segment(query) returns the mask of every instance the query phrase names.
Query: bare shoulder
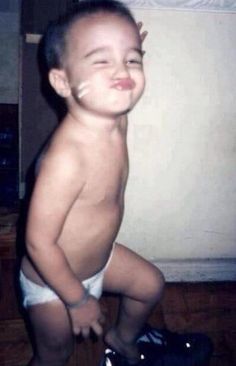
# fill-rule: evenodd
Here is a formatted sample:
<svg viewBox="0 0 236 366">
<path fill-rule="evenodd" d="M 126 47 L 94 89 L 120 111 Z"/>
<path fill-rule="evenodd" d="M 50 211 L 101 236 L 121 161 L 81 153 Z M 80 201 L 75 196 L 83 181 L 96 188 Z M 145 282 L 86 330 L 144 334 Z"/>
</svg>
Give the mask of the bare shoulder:
<svg viewBox="0 0 236 366">
<path fill-rule="evenodd" d="M 42 187 L 41 189 L 46 189 L 47 186 L 47 192 L 50 188 L 52 192 L 68 190 L 75 195 L 83 186 L 86 180 L 85 173 L 84 154 L 82 145 L 79 141 L 79 139 L 74 138 L 73 133 L 62 127 L 58 129 L 52 138 L 50 143 L 42 158 L 38 177 L 37 178 L 37 186 Z"/>
<path fill-rule="evenodd" d="M 78 169 L 82 170 L 83 156 L 83 146 L 79 138 L 76 133 L 72 128 L 63 125 L 58 128 L 53 137 L 51 141 L 45 154 L 45 158 L 46 164 L 50 164 L 50 167 L 56 170 L 62 169 L 68 171 L 76 170 Z"/>
<path fill-rule="evenodd" d="M 86 179 L 84 171 L 82 154 L 79 153 L 80 148 L 74 139 L 64 131 L 58 130 L 52 139 L 42 160 L 39 172 L 31 199 L 27 229 L 27 236 L 28 240 L 44 233 L 51 240 L 58 238 L 61 228 L 66 217 L 72 206 L 76 201 L 81 193 L 85 184 Z"/>
</svg>

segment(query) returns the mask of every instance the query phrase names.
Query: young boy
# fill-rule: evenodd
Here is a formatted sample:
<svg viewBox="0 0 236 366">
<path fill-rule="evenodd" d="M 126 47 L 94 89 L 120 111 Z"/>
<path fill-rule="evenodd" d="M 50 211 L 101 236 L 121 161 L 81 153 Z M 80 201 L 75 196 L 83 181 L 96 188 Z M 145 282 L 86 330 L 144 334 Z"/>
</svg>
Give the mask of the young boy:
<svg viewBox="0 0 236 366">
<path fill-rule="evenodd" d="M 67 15 L 49 28 L 44 38 L 45 54 L 51 86 L 65 100 L 68 112 L 53 137 L 38 166 L 36 182 L 30 205 L 26 235 L 27 256 L 23 258 L 20 275 L 24 306 L 27 310 L 34 334 L 34 356 L 29 365 L 36 366 L 64 366 L 73 350 L 74 337 L 80 334 L 86 338 L 92 329 L 98 336 L 102 335 L 104 318 L 98 301 L 103 290 L 121 294 L 121 305 L 116 325 L 104 335 L 108 348 L 101 366 L 126 366 L 130 365 L 147 366 L 203 366 L 207 365 L 212 351 L 211 343 L 206 336 L 195 334 L 177 335 L 167 331 L 162 332 L 146 327 L 144 332 L 140 333 L 152 309 L 160 298 L 164 287 L 163 275 L 156 267 L 115 241 L 122 220 L 124 208 L 124 194 L 128 172 L 128 158 L 126 141 L 127 123 L 126 115 L 134 106 L 142 94 L 145 82 L 142 61 L 142 38 L 133 17 L 124 5 L 114 0 L 82 1 L 75 12 Z"/>
<path fill-rule="evenodd" d="M 80 334 L 86 338 L 91 330 L 100 336 L 104 319 L 98 300 L 104 290 L 119 294 L 122 298 L 117 324 L 105 336 L 105 342 L 118 354 L 123 356 L 123 365 L 150 365 L 148 359 L 140 354 L 136 340 L 151 311 L 161 296 L 164 285 L 163 275 L 157 268 L 124 246 L 115 242 L 124 212 L 124 194 L 128 173 L 128 157 L 126 141 L 127 123 L 126 115 L 135 105 L 143 93 L 145 82 L 142 59 L 143 53 L 139 30 L 134 19 L 127 8 L 119 2 L 110 0 L 106 1 L 81 2 L 75 12 L 66 16 L 48 29 L 44 41 L 49 80 L 56 93 L 65 99 L 68 112 L 52 138 L 41 162 L 30 206 L 26 234 L 27 256 L 23 258 L 20 276 L 24 305 L 28 312 L 35 336 L 35 353 L 30 365 L 37 366 L 64 366 L 72 352 L 74 336 Z"/>
</svg>

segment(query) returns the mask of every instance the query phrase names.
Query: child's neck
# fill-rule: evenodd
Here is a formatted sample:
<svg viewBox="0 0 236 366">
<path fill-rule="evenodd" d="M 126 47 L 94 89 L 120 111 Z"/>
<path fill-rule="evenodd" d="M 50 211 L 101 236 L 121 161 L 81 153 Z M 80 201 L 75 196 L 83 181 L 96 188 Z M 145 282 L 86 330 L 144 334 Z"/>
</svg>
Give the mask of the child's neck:
<svg viewBox="0 0 236 366">
<path fill-rule="evenodd" d="M 108 134 L 113 132 L 116 130 L 120 129 L 120 125 L 123 119 L 123 116 L 107 116 L 109 117 L 104 116 L 96 115 L 88 113 L 77 113 L 73 111 L 69 111 L 67 116 L 71 119 L 79 126 L 91 131 L 96 134 Z"/>
</svg>

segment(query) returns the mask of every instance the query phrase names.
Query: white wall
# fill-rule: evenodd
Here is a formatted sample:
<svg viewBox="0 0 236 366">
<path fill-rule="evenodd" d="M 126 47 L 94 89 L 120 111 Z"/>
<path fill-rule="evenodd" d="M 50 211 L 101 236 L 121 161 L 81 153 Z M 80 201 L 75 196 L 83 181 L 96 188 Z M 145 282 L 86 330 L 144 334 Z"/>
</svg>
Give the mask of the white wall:
<svg viewBox="0 0 236 366">
<path fill-rule="evenodd" d="M 164 10 L 136 10 L 133 11 L 137 19 L 143 21 L 149 34 L 145 42 L 145 65 L 147 84 L 145 95 L 131 115 L 129 124 L 130 174 L 126 198 L 126 213 L 118 239 L 154 262 L 182 263 L 181 268 L 185 259 L 196 264 L 198 260 L 210 259 L 218 261 L 222 258 L 236 258 L 236 82 L 236 14 Z M 236 279 L 236 266 L 234 260 L 225 262 L 230 265 L 231 279 Z M 178 278 L 185 279 L 186 274 L 181 273 Z M 197 268 L 192 265 L 193 272 L 197 272 Z M 219 272 L 216 264 L 215 272 Z"/>
</svg>

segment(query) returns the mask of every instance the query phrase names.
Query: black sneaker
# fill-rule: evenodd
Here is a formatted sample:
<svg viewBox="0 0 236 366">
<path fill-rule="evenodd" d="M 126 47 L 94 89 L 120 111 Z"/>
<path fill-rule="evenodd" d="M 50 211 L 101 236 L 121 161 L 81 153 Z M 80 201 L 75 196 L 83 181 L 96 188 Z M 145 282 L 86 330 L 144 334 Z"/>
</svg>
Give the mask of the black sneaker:
<svg viewBox="0 0 236 366">
<path fill-rule="evenodd" d="M 115 351 L 109 348 L 106 348 L 105 350 L 103 359 L 99 366 L 131 366 L 130 363 L 128 363 L 127 358 L 123 356 Z M 144 354 L 142 354 L 141 353 L 139 362 L 132 366 L 153 366 L 153 363 L 150 362 L 150 359 L 146 358 Z"/>
<path fill-rule="evenodd" d="M 139 350 L 144 354 L 152 356 L 153 361 L 152 366 L 208 366 L 212 354 L 213 348 L 211 340 L 206 335 L 197 333 L 188 333 L 180 334 L 171 332 L 167 330 L 158 330 L 147 325 L 138 339 Z"/>
<path fill-rule="evenodd" d="M 147 325 L 144 329 L 137 341 L 140 354 L 140 361 L 134 366 L 208 366 L 213 349 L 212 342 L 206 335 L 197 333 L 191 333 L 179 334 L 171 332 L 167 330 L 158 330 Z M 106 348 L 103 359 L 99 366 L 130 366 L 126 358 L 113 350 L 109 348 Z"/>
</svg>

